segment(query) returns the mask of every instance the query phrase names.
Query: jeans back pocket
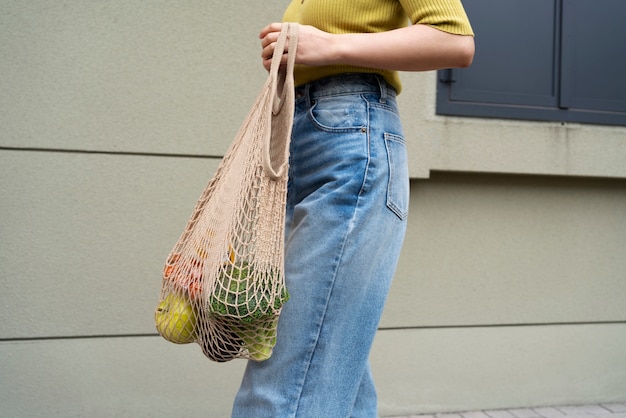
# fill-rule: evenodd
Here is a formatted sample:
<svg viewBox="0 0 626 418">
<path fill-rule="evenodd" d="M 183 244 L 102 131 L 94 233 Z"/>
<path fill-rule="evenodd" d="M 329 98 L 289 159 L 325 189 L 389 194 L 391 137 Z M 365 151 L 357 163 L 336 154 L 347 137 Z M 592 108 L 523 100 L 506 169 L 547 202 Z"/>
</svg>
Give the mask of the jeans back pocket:
<svg viewBox="0 0 626 418">
<path fill-rule="evenodd" d="M 387 207 L 391 210 L 402 220 L 407 218 L 409 206 L 409 185 L 408 162 L 405 139 L 401 136 L 385 132 L 384 136 L 389 168 L 389 177 L 387 191 Z"/>
</svg>

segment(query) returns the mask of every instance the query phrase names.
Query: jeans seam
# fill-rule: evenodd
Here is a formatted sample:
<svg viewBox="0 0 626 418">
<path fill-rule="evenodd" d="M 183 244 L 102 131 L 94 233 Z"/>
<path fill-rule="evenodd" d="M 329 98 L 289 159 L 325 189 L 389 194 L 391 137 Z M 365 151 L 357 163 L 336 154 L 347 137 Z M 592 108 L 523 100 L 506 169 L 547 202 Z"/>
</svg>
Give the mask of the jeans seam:
<svg viewBox="0 0 626 418">
<path fill-rule="evenodd" d="M 366 137 L 367 158 L 363 177 L 363 181 L 357 197 L 358 198 L 357 203 L 355 207 L 355 213 L 358 202 L 363 194 L 365 193 L 368 175 L 369 173 L 371 161 L 371 146 L 370 125 L 370 121 L 371 117 L 370 112 L 370 102 L 363 97 L 366 103 L 367 120 L 365 133 Z M 352 228 L 352 221 L 351 226 Z M 354 220 L 354 214 L 353 217 Z"/>
</svg>

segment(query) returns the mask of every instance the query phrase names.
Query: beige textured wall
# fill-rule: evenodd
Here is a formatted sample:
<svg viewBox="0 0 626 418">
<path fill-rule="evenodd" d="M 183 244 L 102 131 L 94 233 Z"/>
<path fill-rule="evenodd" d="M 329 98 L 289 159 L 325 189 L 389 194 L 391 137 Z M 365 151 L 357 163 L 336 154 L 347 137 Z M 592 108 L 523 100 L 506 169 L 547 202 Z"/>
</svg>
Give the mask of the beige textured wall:
<svg viewBox="0 0 626 418">
<path fill-rule="evenodd" d="M 218 364 L 207 361 L 196 345 L 178 346 L 163 341 L 154 331 L 152 313 L 158 296 L 161 266 L 199 195 L 248 110 L 266 75 L 259 64 L 258 29 L 281 15 L 283 3 L 227 4 L 205 1 L 170 2 L 6 1 L 0 2 L 0 262 L 0 401 L 2 415 L 20 417 L 227 416 L 245 363 Z M 383 414 L 626 400 L 626 245 L 626 128 L 440 117 L 434 115 L 435 77 L 431 74 L 404 74 L 406 87 L 401 99 L 411 152 L 412 192 L 409 231 L 395 282 L 372 354 Z"/>
</svg>

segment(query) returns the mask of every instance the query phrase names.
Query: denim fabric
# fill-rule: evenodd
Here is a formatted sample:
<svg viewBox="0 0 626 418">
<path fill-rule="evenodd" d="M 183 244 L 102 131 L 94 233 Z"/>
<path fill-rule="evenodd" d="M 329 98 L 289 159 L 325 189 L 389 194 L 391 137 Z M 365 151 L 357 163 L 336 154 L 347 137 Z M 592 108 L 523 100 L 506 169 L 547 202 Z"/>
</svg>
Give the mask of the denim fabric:
<svg viewBox="0 0 626 418">
<path fill-rule="evenodd" d="M 383 79 L 371 74 L 346 74 L 316 81 L 296 89 L 296 107 L 290 154 L 290 175 L 287 203 L 286 238 L 286 283 L 292 298 L 284 306 L 279 322 L 277 340 L 272 357 L 264 362 L 248 362 L 242 383 L 235 400 L 232 418 L 344 418 L 372 418 L 377 416 L 376 392 L 368 360 L 370 350 L 396 266 L 405 232 L 409 197 L 407 155 L 394 92 Z"/>
</svg>

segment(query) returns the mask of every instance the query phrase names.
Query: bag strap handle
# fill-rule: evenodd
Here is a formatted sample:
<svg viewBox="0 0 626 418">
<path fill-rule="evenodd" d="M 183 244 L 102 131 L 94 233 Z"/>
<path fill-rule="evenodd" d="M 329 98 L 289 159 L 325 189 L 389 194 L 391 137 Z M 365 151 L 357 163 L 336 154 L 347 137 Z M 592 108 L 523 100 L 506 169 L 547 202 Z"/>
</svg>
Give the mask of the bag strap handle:
<svg viewBox="0 0 626 418">
<path fill-rule="evenodd" d="M 293 89 L 293 72 L 296 54 L 298 38 L 298 31 L 299 27 L 297 23 L 283 23 L 273 54 L 270 70 L 270 76 L 274 82 L 274 86 L 273 114 L 279 113 L 285 100 L 288 88 L 290 89 L 289 93 L 291 94 Z M 285 52 L 285 47 L 287 47 L 287 66 L 281 66 L 282 58 Z"/>
<path fill-rule="evenodd" d="M 277 180 L 285 176 L 288 168 L 288 159 L 294 108 L 294 75 L 293 75 L 298 38 L 299 25 L 295 23 L 283 23 L 274 51 L 269 73 L 271 111 L 270 115 L 272 119 L 271 126 L 271 135 L 265 140 L 263 155 L 263 165 L 265 172 L 271 180 Z M 287 65 L 281 65 L 282 59 L 286 49 L 287 55 Z"/>
</svg>

